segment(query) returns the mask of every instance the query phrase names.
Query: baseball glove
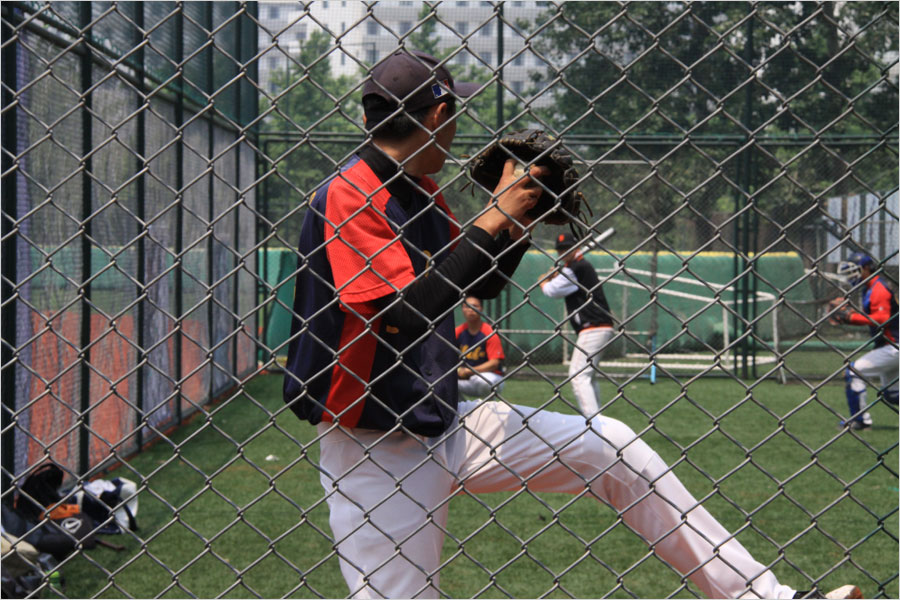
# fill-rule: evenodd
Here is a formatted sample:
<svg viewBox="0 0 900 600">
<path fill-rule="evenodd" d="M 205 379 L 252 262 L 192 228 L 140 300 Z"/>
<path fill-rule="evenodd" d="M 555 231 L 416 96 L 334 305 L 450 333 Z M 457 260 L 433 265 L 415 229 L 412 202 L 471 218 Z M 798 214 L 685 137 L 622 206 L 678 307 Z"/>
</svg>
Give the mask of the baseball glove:
<svg viewBox="0 0 900 600">
<path fill-rule="evenodd" d="M 507 134 L 495 141 L 486 149 L 470 161 L 470 172 L 473 179 L 487 190 L 493 191 L 499 183 L 505 163 L 510 158 L 516 159 L 521 165 L 521 173 L 531 164 L 549 168 L 550 174 L 539 179 L 545 189 L 535 206 L 527 212 L 527 217 L 546 223 L 556 225 L 572 224 L 579 216 L 582 206 L 586 206 L 582 194 L 575 189 L 579 176 L 573 165 L 571 154 L 562 147 L 560 141 L 541 130 L 525 129 Z"/>
<path fill-rule="evenodd" d="M 829 308 L 833 311 L 828 319 L 833 325 L 850 323 L 852 311 L 848 305 L 847 307 L 845 298 L 840 297 L 832 299 L 829 303 Z"/>
</svg>

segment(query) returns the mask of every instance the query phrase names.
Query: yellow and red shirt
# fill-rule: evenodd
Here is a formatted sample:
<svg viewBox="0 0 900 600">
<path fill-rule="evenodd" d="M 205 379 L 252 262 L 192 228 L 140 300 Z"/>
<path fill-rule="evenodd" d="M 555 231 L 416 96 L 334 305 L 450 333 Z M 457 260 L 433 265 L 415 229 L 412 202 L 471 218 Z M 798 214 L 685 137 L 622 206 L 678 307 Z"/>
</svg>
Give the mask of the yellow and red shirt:
<svg viewBox="0 0 900 600">
<path fill-rule="evenodd" d="M 497 359 L 502 361 L 505 357 L 500 339 L 492 327 L 486 323 L 482 322 L 479 330 L 474 334 L 469 331 L 467 324 L 463 323 L 456 328 L 456 334 L 457 344 L 466 366 L 473 367 L 480 365 L 487 361 Z M 502 366 L 493 371 L 498 374 L 503 374 Z"/>
</svg>

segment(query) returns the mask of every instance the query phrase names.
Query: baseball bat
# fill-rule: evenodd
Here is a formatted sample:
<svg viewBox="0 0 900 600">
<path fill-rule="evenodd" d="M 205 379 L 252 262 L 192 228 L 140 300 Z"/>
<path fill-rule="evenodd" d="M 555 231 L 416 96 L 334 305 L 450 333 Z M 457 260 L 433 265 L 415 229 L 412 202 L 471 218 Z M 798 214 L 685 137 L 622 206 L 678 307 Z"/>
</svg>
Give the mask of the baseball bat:
<svg viewBox="0 0 900 600">
<path fill-rule="evenodd" d="M 587 241 L 580 249 L 581 252 L 586 252 L 591 250 L 600 245 L 604 241 L 611 237 L 615 232 L 615 228 L 610 227 Z"/>
<path fill-rule="evenodd" d="M 594 248 L 607 239 L 612 236 L 615 232 L 614 228 L 611 227 L 582 243 L 582 245 L 578 246 L 575 254 L 570 254 L 571 250 L 565 254 L 569 256 L 576 256 L 587 252 Z M 543 281 L 549 278 L 555 277 L 558 272 L 560 267 L 556 267 L 545 274 L 538 281 Z M 560 265 L 559 261 L 557 261 L 557 265 Z"/>
</svg>

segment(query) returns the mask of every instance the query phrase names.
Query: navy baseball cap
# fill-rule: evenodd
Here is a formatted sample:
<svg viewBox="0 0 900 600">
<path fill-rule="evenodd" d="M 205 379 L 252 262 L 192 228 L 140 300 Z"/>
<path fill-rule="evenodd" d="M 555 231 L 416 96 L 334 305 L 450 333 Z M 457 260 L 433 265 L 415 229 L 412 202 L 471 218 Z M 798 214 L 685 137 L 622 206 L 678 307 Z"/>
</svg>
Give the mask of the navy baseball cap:
<svg viewBox="0 0 900 600">
<path fill-rule="evenodd" d="M 555 244 L 555 250 L 561 250 L 573 247 L 575 244 L 575 240 L 574 236 L 570 233 L 560 233 L 557 237 Z"/>
<path fill-rule="evenodd" d="M 362 90 L 363 98 L 370 95 L 380 96 L 393 107 L 392 112 L 402 103 L 407 113 L 423 109 L 455 97 L 469 97 L 480 88 L 480 84 L 455 82 L 448 69 L 434 57 L 423 52 L 399 50 L 374 67 Z M 367 113 L 366 118 L 379 123 L 387 114 L 372 115 Z"/>
<path fill-rule="evenodd" d="M 858 251 L 851 254 L 848 258 L 848 262 L 858 265 L 860 267 L 864 267 L 874 265 L 875 261 L 871 256 L 861 251 Z"/>
<path fill-rule="evenodd" d="M 856 285 L 862 280 L 862 269 L 867 267 L 872 271 L 874 270 L 875 260 L 865 252 L 857 251 L 851 254 L 848 259 L 839 263 L 837 269 L 837 275 L 845 282 L 851 285 Z"/>
</svg>

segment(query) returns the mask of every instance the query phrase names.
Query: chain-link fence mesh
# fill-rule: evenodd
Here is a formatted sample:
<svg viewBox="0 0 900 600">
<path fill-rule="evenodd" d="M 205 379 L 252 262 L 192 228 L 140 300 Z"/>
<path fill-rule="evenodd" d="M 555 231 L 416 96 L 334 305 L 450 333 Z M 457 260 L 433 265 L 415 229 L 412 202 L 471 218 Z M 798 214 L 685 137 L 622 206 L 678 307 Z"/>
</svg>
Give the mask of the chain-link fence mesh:
<svg viewBox="0 0 900 600">
<path fill-rule="evenodd" d="M 78 549 L 54 567 L 42 563 L 29 593 L 74 596 L 339 596 L 360 591 L 338 567 L 360 568 L 347 548 L 356 538 L 327 520 L 344 495 L 342 476 L 322 491 L 318 450 L 328 435 L 298 421 L 281 401 L 282 373 L 291 343 L 309 331 L 313 317 L 297 314 L 295 285 L 324 250 L 297 251 L 304 220 L 336 223 L 314 206 L 315 193 L 369 143 L 360 95 L 373 69 L 400 48 L 428 51 L 459 80 L 480 83 L 480 92 L 456 103 L 456 138 L 442 170 L 432 176 L 464 231 L 483 215 L 491 195 L 472 181 L 467 160 L 507 131 L 530 126 L 551 132 L 573 154 L 586 207 L 578 225 L 586 238 L 614 228 L 614 235 L 585 255 L 598 275 L 614 319 L 613 337 L 594 366 L 602 415 L 623 420 L 662 456 L 704 506 L 786 584 L 803 590 L 852 579 L 873 595 L 897 596 L 897 494 L 896 355 L 883 380 L 853 365 L 883 336 L 896 353 L 896 319 L 870 328 L 837 323 L 829 300 L 849 293 L 837 265 L 858 250 L 875 257 L 875 273 L 896 298 L 898 254 L 898 16 L 896 3 L 752 3 L 356 2 L 303 3 L 182 2 L 3 2 L 3 31 L 3 504 L 12 507 L 30 473 L 49 459 L 64 467 L 66 488 L 78 488 L 98 477 L 122 476 L 138 482 L 142 529 L 124 535 L 125 552 Z M 423 510 L 444 538 L 436 569 L 423 574 L 432 592 L 452 596 L 692 596 L 707 590 L 654 545 L 645 546 L 624 514 L 597 506 L 591 476 L 582 474 L 575 498 L 539 493 L 512 457 L 499 462 L 523 484 L 512 494 L 477 497 L 462 484 L 462 496 Z M 554 228 L 540 225 L 510 282 L 483 309 L 504 347 L 506 382 L 489 400 L 578 414 L 577 380 L 569 373 L 581 347 L 562 300 L 543 295 L 538 281 L 558 264 Z M 846 417 L 845 378 L 858 371 L 870 388 L 859 411 L 871 411 L 877 425 L 862 432 L 834 427 Z M 341 371 L 340 353 L 318 348 L 327 370 Z M 380 441 L 364 431 L 350 446 L 374 452 Z M 368 584 L 393 574 L 387 562 L 364 575 Z M 870 307 L 859 284 L 849 297 L 859 311 Z M 436 449 L 425 460 L 450 470 Z M 391 547 L 422 569 L 395 538 Z M 452 312 L 462 324 L 461 293 Z"/>
</svg>

